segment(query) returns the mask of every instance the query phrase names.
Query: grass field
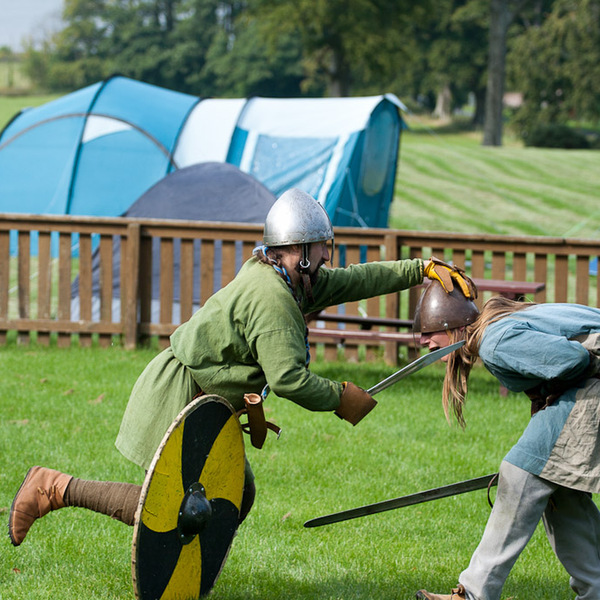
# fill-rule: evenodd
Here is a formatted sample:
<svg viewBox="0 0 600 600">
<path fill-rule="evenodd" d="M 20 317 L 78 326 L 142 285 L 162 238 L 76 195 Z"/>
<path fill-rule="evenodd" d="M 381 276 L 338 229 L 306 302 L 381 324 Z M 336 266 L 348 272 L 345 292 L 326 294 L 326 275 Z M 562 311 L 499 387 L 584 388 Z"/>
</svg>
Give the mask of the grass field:
<svg viewBox="0 0 600 600">
<path fill-rule="evenodd" d="M 483 491 L 316 529 L 304 529 L 303 522 L 310 518 L 493 472 L 528 422 L 529 405 L 522 396 L 500 397 L 496 381 L 480 367 L 473 372 L 466 431 L 446 425 L 440 404 L 442 365 L 434 365 L 379 395 L 379 407 L 355 429 L 328 414 L 313 414 L 279 398 L 268 398 L 268 417 L 284 428 L 279 441 L 270 435 L 263 450 L 247 449 L 257 478 L 258 502 L 238 534 L 224 571 L 211 597 L 216 600 L 359 600 L 391 600 L 412 598 L 419 587 L 448 592 L 478 542 L 490 510 Z M 403 135 L 396 195 L 391 212 L 391 226 L 404 229 L 587 237 L 598 238 L 600 153 L 527 149 L 509 139 L 503 148 L 482 148 L 478 134 L 448 132 L 410 116 L 410 130 Z M 21 347 L 14 344 L 0 348 L 0 375 L 4 384 L 0 411 L 0 525 L 6 528 L 11 500 L 29 466 L 41 463 L 86 478 L 142 482 L 142 473 L 120 456 L 113 444 L 131 386 L 155 351 L 143 350 Z M 133 597 L 130 573 L 131 528 L 81 509 L 66 509 L 39 521 L 21 548 L 13 549 L 5 535 L 0 540 L 0 600 L 81 599 L 113 600 Z M 504 590 L 503 600 L 566 600 L 573 597 L 566 575 L 539 529 L 518 561 Z M 326 376 L 368 387 L 393 371 L 382 364 L 316 363 L 311 368 Z M 51 98 L 0 98 L 0 129 L 23 104 L 39 104 Z"/>
<path fill-rule="evenodd" d="M 505 145 L 501 148 L 480 146 L 481 133 L 446 133 L 444 128 L 434 129 L 417 117 L 407 117 L 411 130 L 402 136 L 401 152 L 395 197 L 391 210 L 390 226 L 399 229 L 523 235 L 537 235 L 597 239 L 600 233 L 600 206 L 597 199 L 600 186 L 600 152 L 526 148 L 518 144 L 507 135 Z"/>
<path fill-rule="evenodd" d="M 57 98 L 58 96 L 54 95 L 32 96 L 14 96 L 0 95 L 0 132 L 4 128 L 7 123 L 24 108 L 40 106 L 41 105 Z"/>
<path fill-rule="evenodd" d="M 489 514 L 485 490 L 316 529 L 303 528 L 306 519 L 493 472 L 528 420 L 528 402 L 517 396 L 500 397 L 496 381 L 480 368 L 473 375 L 466 432 L 446 424 L 439 401 L 443 369 L 439 363 L 380 393 L 376 410 L 355 428 L 327 413 L 310 413 L 274 396 L 268 399 L 267 416 L 284 429 L 279 440 L 270 434 L 262 451 L 245 445 L 256 475 L 258 492 L 256 504 L 235 540 L 227 564 L 211 596 L 215 600 L 359 600 L 410 599 L 420 587 L 447 591 L 469 560 Z M 154 352 L 142 350 L 131 352 L 120 349 L 64 349 L 10 346 L 1 350 L 0 373 L 3 383 L 0 430 L 0 525 L 6 528 L 10 503 L 28 467 L 38 463 L 84 477 L 141 483 L 143 473 L 119 455 L 113 444 L 130 388 Z M 1 600 L 45 599 L 78 600 L 82 598 L 104 600 L 133 598 L 130 570 L 131 529 L 102 515 L 72 508 L 53 513 L 37 522 L 20 548 L 13 548 L 5 534 L 0 541 L 0 596 Z M 539 529 L 517 564 L 505 589 L 504 599 L 572 599 L 567 578 Z M 380 364 L 317 363 L 312 368 L 321 374 L 338 380 L 351 379 L 367 388 L 393 371 Z"/>
</svg>

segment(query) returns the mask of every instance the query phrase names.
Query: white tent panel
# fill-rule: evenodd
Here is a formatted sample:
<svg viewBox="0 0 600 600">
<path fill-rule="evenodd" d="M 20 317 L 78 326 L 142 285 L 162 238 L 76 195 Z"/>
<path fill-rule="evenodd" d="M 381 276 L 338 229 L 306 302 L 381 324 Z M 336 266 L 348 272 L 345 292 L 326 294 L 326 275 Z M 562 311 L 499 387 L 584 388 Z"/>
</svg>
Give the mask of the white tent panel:
<svg viewBox="0 0 600 600">
<path fill-rule="evenodd" d="M 109 117 L 90 115 L 87 119 L 83 135 L 82 142 L 85 143 L 102 136 L 131 129 L 130 125 L 123 121 Z"/>
<path fill-rule="evenodd" d="M 349 136 L 346 134 L 339 137 L 326 170 L 322 185 L 318 192 L 317 199 L 320 203 L 324 205 L 325 201 L 336 176 L 342 157 L 345 146 L 349 140 Z"/>
<path fill-rule="evenodd" d="M 255 98 L 250 100 L 239 120 L 238 125 L 241 129 L 258 132 L 259 134 L 275 136 L 283 134 L 287 137 L 299 137 L 336 138 L 341 135 L 361 130 L 365 128 L 373 110 L 382 100 L 382 96 L 369 96 L 371 97 L 341 98 L 298 98 L 288 99 L 266 98 Z"/>
<path fill-rule="evenodd" d="M 175 163 L 181 168 L 203 162 L 225 162 L 226 160 L 232 135 L 241 112 L 246 104 L 246 99 L 205 99 L 198 103 L 191 112 L 186 121 L 180 135 L 174 155 Z"/>
</svg>

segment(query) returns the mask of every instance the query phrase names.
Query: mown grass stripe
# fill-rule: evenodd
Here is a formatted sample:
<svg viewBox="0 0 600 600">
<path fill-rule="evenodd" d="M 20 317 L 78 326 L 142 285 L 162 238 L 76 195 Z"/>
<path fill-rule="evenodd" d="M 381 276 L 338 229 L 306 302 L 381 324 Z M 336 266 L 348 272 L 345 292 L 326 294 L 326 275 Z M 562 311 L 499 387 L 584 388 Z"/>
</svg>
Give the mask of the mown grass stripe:
<svg viewBox="0 0 600 600">
<path fill-rule="evenodd" d="M 476 233 L 498 233 L 516 235 L 534 235 L 596 237 L 600 228 L 600 213 L 597 196 L 600 185 L 600 153 L 593 151 L 567 151 L 507 146 L 499 148 L 482 147 L 476 136 L 426 135 L 409 131 L 403 135 L 395 198 L 390 215 L 391 227 Z"/>
</svg>

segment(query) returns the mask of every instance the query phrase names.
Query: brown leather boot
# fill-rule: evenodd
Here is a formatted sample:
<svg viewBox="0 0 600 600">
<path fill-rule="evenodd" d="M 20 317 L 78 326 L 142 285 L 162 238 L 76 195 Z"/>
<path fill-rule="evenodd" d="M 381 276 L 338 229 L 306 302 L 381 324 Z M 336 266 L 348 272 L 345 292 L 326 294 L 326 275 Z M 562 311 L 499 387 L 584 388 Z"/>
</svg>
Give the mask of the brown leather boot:
<svg viewBox="0 0 600 600">
<path fill-rule="evenodd" d="M 435 600 L 466 600 L 466 595 L 465 590 L 463 586 L 459 584 L 458 587 L 452 590 L 452 594 L 448 595 L 433 594 L 423 590 L 418 591 L 416 594 L 416 599 Z"/>
<path fill-rule="evenodd" d="M 12 543 L 15 547 L 21 544 L 35 520 L 46 515 L 52 510 L 56 510 L 65 506 L 63 498 L 67 486 L 71 480 L 72 476 L 47 468 L 36 466 L 29 470 L 12 503 L 9 519 L 9 535 Z"/>
</svg>

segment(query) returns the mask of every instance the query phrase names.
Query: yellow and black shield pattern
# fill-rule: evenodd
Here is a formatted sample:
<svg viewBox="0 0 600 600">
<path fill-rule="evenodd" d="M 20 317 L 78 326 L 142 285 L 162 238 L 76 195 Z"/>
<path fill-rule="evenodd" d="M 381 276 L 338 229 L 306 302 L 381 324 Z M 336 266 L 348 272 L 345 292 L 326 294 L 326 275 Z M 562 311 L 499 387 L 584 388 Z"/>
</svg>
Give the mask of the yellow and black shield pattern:
<svg viewBox="0 0 600 600">
<path fill-rule="evenodd" d="M 222 398 L 214 395 L 200 397 L 188 405 L 173 423 L 156 453 L 144 483 L 134 529 L 132 567 L 135 592 L 139 600 L 188 600 L 200 598 L 212 589 L 224 563 L 237 528 L 244 485 L 245 459 L 241 427 L 232 405 Z"/>
</svg>

